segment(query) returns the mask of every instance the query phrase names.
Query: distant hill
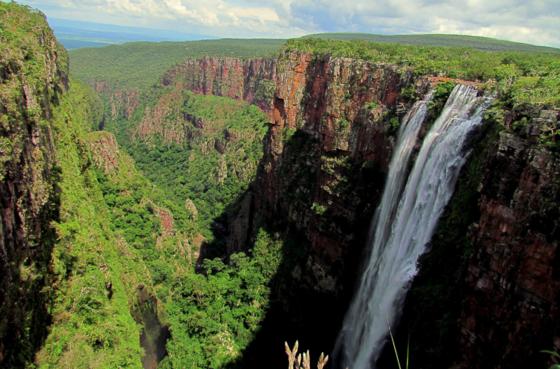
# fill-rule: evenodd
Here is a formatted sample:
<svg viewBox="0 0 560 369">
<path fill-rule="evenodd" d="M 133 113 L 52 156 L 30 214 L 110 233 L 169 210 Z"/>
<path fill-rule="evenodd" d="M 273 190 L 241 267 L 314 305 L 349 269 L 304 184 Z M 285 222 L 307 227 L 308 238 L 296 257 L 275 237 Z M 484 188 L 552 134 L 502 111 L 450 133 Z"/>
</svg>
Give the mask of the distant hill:
<svg viewBox="0 0 560 369">
<path fill-rule="evenodd" d="M 317 38 L 339 40 L 363 40 L 381 43 L 395 43 L 413 45 L 457 47 L 466 47 L 489 51 L 518 51 L 548 53 L 556 53 L 560 54 L 560 49 L 551 47 L 539 46 L 523 43 L 508 41 L 485 37 L 460 35 L 438 34 L 397 35 L 380 35 L 364 33 L 322 33 L 304 36 L 304 38 Z"/>
<path fill-rule="evenodd" d="M 221 39 L 217 40 L 210 40 L 179 42 L 136 42 L 97 48 L 87 48 L 70 51 L 71 67 L 71 74 L 80 79 L 87 82 L 105 80 L 116 86 L 142 89 L 150 86 L 157 82 L 162 74 L 174 65 L 187 58 L 197 58 L 205 56 L 227 56 L 244 58 L 251 57 L 261 57 L 275 55 L 286 41 L 281 39 Z"/>
<path fill-rule="evenodd" d="M 213 39 L 214 37 L 196 34 L 192 34 L 175 31 L 138 27 L 134 27 L 79 21 L 54 18 L 49 18 L 48 21 L 59 41 L 68 49 L 74 49 L 88 47 L 98 47 L 129 42 L 144 41 L 154 42 L 165 41 L 186 41 L 208 39 Z"/>
<path fill-rule="evenodd" d="M 66 38 L 62 37 L 57 40 L 68 50 L 72 50 L 82 48 L 91 48 L 107 46 L 113 44 L 106 42 L 100 42 L 78 39 Z"/>
</svg>

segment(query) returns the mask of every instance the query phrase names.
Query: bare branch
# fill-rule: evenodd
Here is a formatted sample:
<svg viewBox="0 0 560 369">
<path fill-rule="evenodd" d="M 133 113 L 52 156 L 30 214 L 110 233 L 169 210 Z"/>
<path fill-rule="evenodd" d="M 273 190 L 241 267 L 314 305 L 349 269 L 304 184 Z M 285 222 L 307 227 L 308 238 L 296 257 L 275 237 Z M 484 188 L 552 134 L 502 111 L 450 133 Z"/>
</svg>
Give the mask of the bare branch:
<svg viewBox="0 0 560 369">
<path fill-rule="evenodd" d="M 327 354 L 325 357 L 324 353 L 321 353 L 321 354 L 318 361 L 317 368 L 319 369 L 323 369 L 327 363 L 329 358 L 329 357 Z"/>
</svg>

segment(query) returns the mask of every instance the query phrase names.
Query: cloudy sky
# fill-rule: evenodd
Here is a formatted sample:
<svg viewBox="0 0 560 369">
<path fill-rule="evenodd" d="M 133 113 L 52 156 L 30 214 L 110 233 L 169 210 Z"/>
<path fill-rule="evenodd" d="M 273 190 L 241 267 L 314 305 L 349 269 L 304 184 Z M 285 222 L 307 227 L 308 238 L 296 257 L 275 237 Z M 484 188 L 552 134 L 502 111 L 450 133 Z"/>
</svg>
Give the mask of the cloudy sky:
<svg viewBox="0 0 560 369">
<path fill-rule="evenodd" d="M 560 0 L 331 0 L 23 0 L 22 2 L 41 9 L 50 17 L 132 26 L 179 30 L 184 33 L 193 33 L 224 37 L 290 37 L 319 32 L 361 32 L 386 34 L 435 33 L 453 33 L 488 36 L 503 39 L 560 47 Z"/>
</svg>

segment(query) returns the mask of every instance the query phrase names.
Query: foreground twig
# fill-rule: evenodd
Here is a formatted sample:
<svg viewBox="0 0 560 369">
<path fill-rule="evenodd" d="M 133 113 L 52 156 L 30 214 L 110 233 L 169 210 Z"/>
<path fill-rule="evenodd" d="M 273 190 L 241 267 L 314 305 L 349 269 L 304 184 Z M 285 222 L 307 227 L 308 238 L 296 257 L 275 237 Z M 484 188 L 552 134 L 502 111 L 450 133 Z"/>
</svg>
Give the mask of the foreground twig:
<svg viewBox="0 0 560 369">
<path fill-rule="evenodd" d="M 288 369 L 311 369 L 311 359 L 309 350 L 301 354 L 298 354 L 299 343 L 300 342 L 296 341 L 292 350 L 286 341 L 285 344 L 285 351 L 288 357 Z M 328 361 L 329 356 L 321 353 L 318 360 L 317 365 L 317 369 L 324 369 Z"/>
</svg>

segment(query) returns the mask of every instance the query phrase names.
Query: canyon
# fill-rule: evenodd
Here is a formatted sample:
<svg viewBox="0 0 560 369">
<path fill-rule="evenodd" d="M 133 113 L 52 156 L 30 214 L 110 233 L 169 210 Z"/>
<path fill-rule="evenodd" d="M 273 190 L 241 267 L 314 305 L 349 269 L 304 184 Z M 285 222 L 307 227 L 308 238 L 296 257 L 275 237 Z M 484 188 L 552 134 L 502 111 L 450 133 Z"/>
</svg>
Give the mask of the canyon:
<svg viewBox="0 0 560 369">
<path fill-rule="evenodd" d="M 286 47 L 271 57 L 208 56 L 187 59 L 169 68 L 149 90 L 116 85 L 102 78 L 86 80 L 89 89 L 68 78 L 67 52 L 58 45 L 43 16 L 13 6 L 29 24 L 25 38 L 32 48 L 27 54 L 10 43 L 10 56 L 0 59 L 0 111 L 1 265 L 0 366 L 17 368 L 34 359 L 40 367 L 141 367 L 171 367 L 186 363 L 207 367 L 284 367 L 283 342 L 299 341 L 314 354 L 332 351 L 364 268 L 376 209 L 380 206 L 401 127 L 424 99 L 422 119 L 417 122 L 418 141 L 409 148 L 410 163 L 401 168 L 407 172 L 422 155 L 421 142 L 427 139 L 455 85 L 465 85 L 478 98 L 493 91 L 489 84 L 475 78 L 418 73 L 412 66 Z M 406 283 L 409 293 L 402 297 L 402 313 L 392 329 L 399 350 L 409 344 L 415 368 L 544 368 L 551 361 L 541 350 L 560 350 L 560 213 L 559 105 L 519 103 L 498 88 L 480 119 L 480 127 L 467 136 L 470 151 L 429 238 L 423 244 L 427 249 L 419 258 L 416 278 Z M 252 286 L 228 306 L 251 306 L 250 319 L 225 317 L 222 325 L 240 321 L 243 344 L 237 345 L 230 330 L 211 331 L 215 348 L 184 338 L 183 326 L 191 332 L 205 331 L 201 324 L 220 314 L 205 298 L 224 301 L 239 290 L 222 273 L 240 278 L 239 286 Z M 394 354 L 382 334 L 378 368 L 393 366 Z M 208 363 L 178 356 L 188 351 L 208 351 Z M 42 60 L 41 69 L 30 68 L 29 60 Z M 205 289 L 211 278 L 220 282 Z M 180 305 L 186 301 L 201 309 Z"/>
<path fill-rule="evenodd" d="M 264 222 L 284 232 L 296 235 L 302 256 L 277 290 L 278 297 L 291 317 L 299 315 L 299 332 L 290 338 L 299 338 L 318 351 L 331 346 L 343 313 L 359 269 L 359 259 L 364 250 L 370 220 L 378 203 L 395 141 L 391 117 L 401 119 L 414 101 L 401 93 L 412 85 L 420 96 L 434 84 L 431 78 L 417 78 L 390 65 L 378 65 L 353 59 L 318 57 L 305 53 L 284 53 L 276 60 L 239 60 L 220 58 L 187 61 L 164 75 L 163 84 L 174 84 L 204 94 L 217 94 L 256 103 L 268 114 L 271 125 L 265 144 L 265 155 L 257 177 L 244 201 L 251 201 L 231 221 L 230 241 L 241 246 L 252 230 L 242 229 Z M 485 128 L 474 144 L 474 154 L 463 170 L 455 193 L 435 233 L 429 254 L 423 258 L 419 276 L 413 284 L 399 333 L 410 336 L 415 362 L 420 367 L 522 368 L 547 360 L 539 348 L 558 347 L 557 300 L 558 180 L 559 160 L 539 143 L 539 135 L 545 130 L 558 124 L 559 111 L 527 107 L 506 112 L 502 122 L 493 121 L 489 114 L 485 115 Z M 254 78 L 274 82 L 274 94 L 265 100 L 255 98 L 260 87 Z M 428 298 L 417 295 L 432 288 L 443 293 L 421 310 L 416 305 Z M 513 127 L 523 117 L 529 123 L 520 129 Z M 283 337 L 266 344 L 280 347 Z"/>
</svg>

